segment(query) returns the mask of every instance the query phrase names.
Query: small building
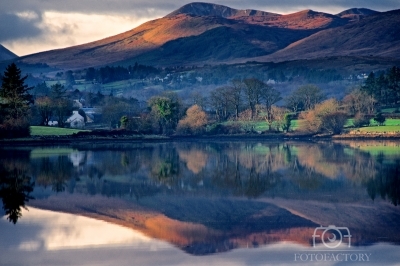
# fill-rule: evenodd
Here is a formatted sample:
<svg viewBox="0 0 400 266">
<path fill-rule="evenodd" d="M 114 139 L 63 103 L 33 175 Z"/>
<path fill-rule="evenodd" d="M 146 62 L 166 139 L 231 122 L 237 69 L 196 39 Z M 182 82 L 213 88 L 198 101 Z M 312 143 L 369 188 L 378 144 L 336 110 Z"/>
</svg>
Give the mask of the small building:
<svg viewBox="0 0 400 266">
<path fill-rule="evenodd" d="M 78 111 L 73 111 L 73 115 L 72 116 L 68 118 L 66 122 L 69 123 L 71 128 L 76 128 L 83 129 L 85 126 L 85 121 L 84 117 L 79 114 Z"/>
</svg>

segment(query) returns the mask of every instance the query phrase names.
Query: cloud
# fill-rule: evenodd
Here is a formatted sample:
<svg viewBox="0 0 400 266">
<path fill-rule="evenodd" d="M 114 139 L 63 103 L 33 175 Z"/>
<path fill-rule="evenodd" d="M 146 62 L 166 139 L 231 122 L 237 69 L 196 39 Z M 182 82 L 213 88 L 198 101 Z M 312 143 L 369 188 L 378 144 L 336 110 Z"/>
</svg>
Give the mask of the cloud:
<svg viewBox="0 0 400 266">
<path fill-rule="evenodd" d="M 0 14 L 0 43 L 8 40 L 17 39 L 23 37 L 29 37 L 36 36 L 42 33 L 38 25 L 41 21 L 41 17 L 39 14 L 32 12 L 27 12 L 23 13 L 18 13 L 12 14 L 6 13 Z"/>
<path fill-rule="evenodd" d="M 147 21 L 152 18 L 144 18 L 133 16 L 119 15 L 68 13 L 53 12 L 49 11 L 42 14 L 40 22 L 36 22 L 34 28 L 36 30 L 35 34 L 27 34 L 23 32 L 20 34 L 1 40 L 2 44 L 10 50 L 20 56 L 48 50 L 67 47 L 93 41 L 104 38 L 127 31 Z"/>
</svg>

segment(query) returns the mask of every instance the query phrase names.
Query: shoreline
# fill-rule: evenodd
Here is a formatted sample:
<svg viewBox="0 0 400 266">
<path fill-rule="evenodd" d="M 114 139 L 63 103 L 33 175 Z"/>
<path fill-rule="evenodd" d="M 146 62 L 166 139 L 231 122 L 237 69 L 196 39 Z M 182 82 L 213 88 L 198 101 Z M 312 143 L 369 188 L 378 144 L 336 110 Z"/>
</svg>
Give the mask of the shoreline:
<svg viewBox="0 0 400 266">
<path fill-rule="evenodd" d="M 0 146 L 22 145 L 37 146 L 57 145 L 84 144 L 127 143 L 125 142 L 136 143 L 148 142 L 195 141 L 238 141 L 251 140 L 280 141 L 318 141 L 325 140 L 325 141 L 338 140 L 400 140 L 400 134 L 354 134 L 326 135 L 298 134 L 254 134 L 232 135 L 188 136 L 174 136 L 152 135 L 140 135 L 128 134 L 122 135 L 120 134 L 116 135 L 112 133 L 106 136 L 99 136 L 87 134 L 83 135 L 49 136 L 33 136 L 25 138 L 7 139 L 0 139 Z"/>
</svg>

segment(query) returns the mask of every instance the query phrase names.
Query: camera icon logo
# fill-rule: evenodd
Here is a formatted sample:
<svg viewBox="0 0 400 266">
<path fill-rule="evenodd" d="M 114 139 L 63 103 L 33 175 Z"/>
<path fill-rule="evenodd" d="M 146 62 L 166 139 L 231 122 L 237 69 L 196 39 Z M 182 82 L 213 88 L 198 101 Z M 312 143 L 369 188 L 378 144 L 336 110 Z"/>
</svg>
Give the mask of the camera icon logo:
<svg viewBox="0 0 400 266">
<path fill-rule="evenodd" d="M 352 246 L 351 245 L 351 235 L 349 229 L 346 227 L 337 227 L 333 225 L 329 225 L 328 227 L 323 227 L 323 226 L 315 228 L 314 233 L 312 236 L 313 238 L 313 247 L 316 247 L 316 239 L 319 238 L 320 240 L 324 245 L 326 247 L 331 249 L 336 248 L 341 245 L 344 239 L 342 238 L 347 238 L 348 247 Z"/>
</svg>

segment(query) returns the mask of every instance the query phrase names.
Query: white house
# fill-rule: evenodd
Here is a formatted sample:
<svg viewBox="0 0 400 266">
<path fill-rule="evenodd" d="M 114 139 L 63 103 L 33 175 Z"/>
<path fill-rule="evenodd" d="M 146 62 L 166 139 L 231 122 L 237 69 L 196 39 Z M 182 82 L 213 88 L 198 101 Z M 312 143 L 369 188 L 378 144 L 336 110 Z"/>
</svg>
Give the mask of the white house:
<svg viewBox="0 0 400 266">
<path fill-rule="evenodd" d="M 79 111 L 73 111 L 73 115 L 72 116 L 68 118 L 66 122 L 69 123 L 71 128 L 77 128 L 81 129 L 85 127 L 85 124 L 84 117 L 81 116 L 78 112 Z"/>
</svg>

